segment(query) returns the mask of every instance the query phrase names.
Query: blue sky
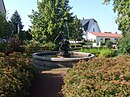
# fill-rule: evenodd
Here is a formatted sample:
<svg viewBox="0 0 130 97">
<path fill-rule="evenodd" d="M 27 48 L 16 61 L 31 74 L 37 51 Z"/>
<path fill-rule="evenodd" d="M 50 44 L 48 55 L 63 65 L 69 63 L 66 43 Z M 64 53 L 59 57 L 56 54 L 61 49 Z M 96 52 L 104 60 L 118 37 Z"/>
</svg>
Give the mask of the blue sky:
<svg viewBox="0 0 130 97">
<path fill-rule="evenodd" d="M 85 18 L 86 19 L 93 18 L 97 21 L 102 32 L 106 32 L 104 31 L 111 32 L 121 32 L 117 30 L 119 29 L 118 28 L 116 22 L 115 24 L 116 15 L 117 17 L 116 13 L 114 13 L 112 9 L 113 9 L 113 8 L 112 4 L 108 5 L 107 6 L 102 4 L 103 2 L 103 0 L 70 0 L 70 1 L 69 5 L 74 8 L 70 11 L 74 13 L 74 15 L 77 15 L 79 19 Z M 5 6 L 7 11 L 7 15 L 10 20 L 11 15 L 15 12 L 13 11 L 17 10 L 18 11 L 22 19 L 23 25 L 24 25 L 24 29 L 28 29 L 30 27 L 27 25 L 31 25 L 30 20 L 28 17 L 28 15 L 30 15 L 32 11 L 32 9 L 37 10 L 37 0 L 4 0 Z"/>
</svg>

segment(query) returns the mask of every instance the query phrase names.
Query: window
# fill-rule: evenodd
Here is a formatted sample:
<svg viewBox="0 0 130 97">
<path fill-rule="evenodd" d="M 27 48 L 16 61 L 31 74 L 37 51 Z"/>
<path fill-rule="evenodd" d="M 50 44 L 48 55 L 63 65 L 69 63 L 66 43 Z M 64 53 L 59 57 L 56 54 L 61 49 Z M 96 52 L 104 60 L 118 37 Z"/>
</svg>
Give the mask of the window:
<svg viewBox="0 0 130 97">
<path fill-rule="evenodd" d="M 93 29 L 93 32 L 95 32 L 95 29 Z"/>
</svg>

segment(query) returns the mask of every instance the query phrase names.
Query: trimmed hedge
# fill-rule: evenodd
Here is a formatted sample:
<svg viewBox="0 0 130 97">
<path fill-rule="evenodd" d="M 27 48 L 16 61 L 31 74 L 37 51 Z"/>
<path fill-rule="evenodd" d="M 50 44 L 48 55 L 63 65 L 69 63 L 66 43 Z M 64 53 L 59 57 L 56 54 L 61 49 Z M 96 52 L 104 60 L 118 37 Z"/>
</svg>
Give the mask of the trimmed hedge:
<svg viewBox="0 0 130 97">
<path fill-rule="evenodd" d="M 39 43 L 35 42 L 37 43 L 33 42 L 35 43 L 32 42 L 30 43 L 28 43 L 25 47 L 25 52 L 30 53 L 34 52 L 43 51 L 54 50 L 55 48 L 55 44 L 51 42 L 45 43 L 43 44 Z"/>
<path fill-rule="evenodd" d="M 34 70 L 31 64 L 30 63 L 28 58 L 26 58 L 26 56 L 20 54 L 22 53 L 15 53 L 11 54 L 8 56 L 6 56 L 2 53 L 0 53 L 0 97 L 25 97 L 28 93 L 28 91 L 31 85 L 31 81 L 34 76 Z"/>
<path fill-rule="evenodd" d="M 79 51 L 84 52 L 91 53 L 98 57 L 107 57 L 105 58 L 117 56 L 116 51 L 114 51 L 108 48 L 83 48 Z"/>
<path fill-rule="evenodd" d="M 126 55 L 124 56 L 120 56 L 114 59 L 110 58 L 104 59 L 106 58 L 98 59 L 100 58 L 95 58 L 86 62 L 80 62 L 73 67 L 73 68 L 69 70 L 65 78 L 64 79 L 64 83 L 65 83 L 62 90 L 64 95 L 64 97 L 126 97 L 130 96 L 130 56 Z"/>
</svg>

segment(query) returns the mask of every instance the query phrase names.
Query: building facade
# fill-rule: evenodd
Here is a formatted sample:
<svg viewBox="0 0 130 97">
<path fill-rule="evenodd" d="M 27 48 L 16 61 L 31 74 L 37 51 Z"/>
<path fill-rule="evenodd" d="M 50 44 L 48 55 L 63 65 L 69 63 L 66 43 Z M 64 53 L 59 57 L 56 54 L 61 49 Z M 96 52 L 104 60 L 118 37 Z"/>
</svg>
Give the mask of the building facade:
<svg viewBox="0 0 130 97">
<path fill-rule="evenodd" d="M 6 12 L 5 5 L 4 6 L 4 1 L 2 0 L 0 0 L 0 13 L 4 14 L 5 16 Z"/>
<path fill-rule="evenodd" d="M 123 36 L 120 34 L 106 33 L 105 31 L 104 33 L 98 32 L 88 32 L 88 40 L 94 42 L 95 44 L 95 46 L 100 46 L 101 43 L 106 43 L 107 40 L 111 41 L 113 43 L 117 43 L 115 42 L 119 41 L 117 40 Z"/>
<path fill-rule="evenodd" d="M 88 38 L 88 32 L 101 32 L 100 28 L 96 20 L 94 19 L 82 19 L 81 21 L 83 33 L 83 38 L 87 40 Z"/>
</svg>

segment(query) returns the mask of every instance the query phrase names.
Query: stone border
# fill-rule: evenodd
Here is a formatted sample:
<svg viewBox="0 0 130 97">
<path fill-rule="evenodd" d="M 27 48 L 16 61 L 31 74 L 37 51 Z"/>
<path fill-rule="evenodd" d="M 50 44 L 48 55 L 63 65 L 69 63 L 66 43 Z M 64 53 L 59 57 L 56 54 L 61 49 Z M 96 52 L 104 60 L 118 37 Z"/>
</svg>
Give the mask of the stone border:
<svg viewBox="0 0 130 97">
<path fill-rule="evenodd" d="M 84 56 L 80 58 L 57 58 L 51 57 L 53 58 L 47 57 L 45 56 L 44 55 L 51 55 L 55 55 L 59 52 L 57 51 L 47 51 L 45 52 L 37 52 L 32 55 L 34 59 L 44 61 L 57 62 L 62 62 L 75 61 L 83 60 L 87 60 L 91 58 L 95 57 L 95 55 L 89 53 L 77 52 L 71 51 L 70 53 L 72 54 Z M 42 57 L 39 55 L 43 55 Z M 85 56 L 87 57 L 84 57 Z"/>
</svg>

